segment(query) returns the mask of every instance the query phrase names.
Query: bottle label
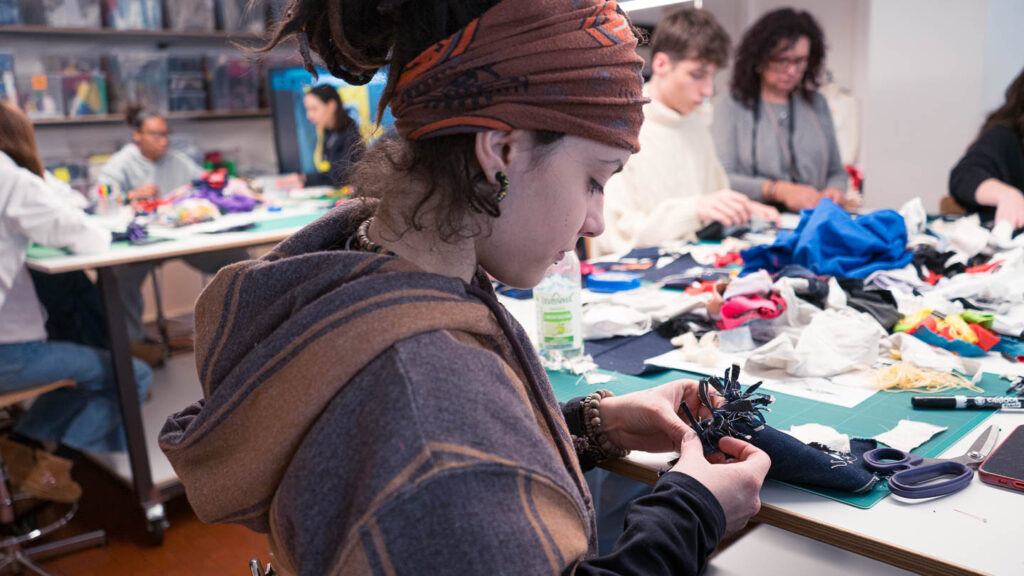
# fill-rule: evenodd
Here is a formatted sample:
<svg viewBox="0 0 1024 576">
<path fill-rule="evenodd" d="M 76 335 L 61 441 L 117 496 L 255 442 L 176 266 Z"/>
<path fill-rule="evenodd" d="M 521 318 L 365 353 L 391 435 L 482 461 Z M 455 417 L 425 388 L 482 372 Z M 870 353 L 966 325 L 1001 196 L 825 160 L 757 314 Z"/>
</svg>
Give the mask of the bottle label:
<svg viewBox="0 0 1024 576">
<path fill-rule="evenodd" d="M 535 296 L 539 310 L 539 330 L 541 338 L 540 344 L 542 348 L 551 349 L 570 349 L 580 347 L 582 343 L 581 319 L 573 311 L 579 309 L 578 301 L 576 295 L 571 292 L 565 293 L 542 293 L 538 295 L 535 291 Z"/>
<path fill-rule="evenodd" d="M 545 347 L 573 346 L 574 337 L 572 326 L 572 314 L 570 310 L 556 310 L 554 311 L 545 311 L 542 316 L 542 327 L 543 339 Z"/>
</svg>

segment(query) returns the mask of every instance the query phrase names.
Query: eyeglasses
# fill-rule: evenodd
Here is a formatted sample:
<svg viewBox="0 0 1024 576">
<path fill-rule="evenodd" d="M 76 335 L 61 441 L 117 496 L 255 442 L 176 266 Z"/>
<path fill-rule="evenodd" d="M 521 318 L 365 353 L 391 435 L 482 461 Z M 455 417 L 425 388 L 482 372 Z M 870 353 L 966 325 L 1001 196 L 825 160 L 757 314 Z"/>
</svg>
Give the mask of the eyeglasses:
<svg viewBox="0 0 1024 576">
<path fill-rule="evenodd" d="M 775 72 L 786 72 L 792 67 L 799 71 L 804 69 L 807 67 L 809 58 L 806 56 L 801 57 L 789 58 L 773 58 L 769 59 L 768 64 L 770 69 Z"/>
<path fill-rule="evenodd" d="M 149 131 L 142 131 L 142 134 L 145 136 L 156 139 L 169 139 L 169 132 L 163 131 L 165 132 Z"/>
</svg>

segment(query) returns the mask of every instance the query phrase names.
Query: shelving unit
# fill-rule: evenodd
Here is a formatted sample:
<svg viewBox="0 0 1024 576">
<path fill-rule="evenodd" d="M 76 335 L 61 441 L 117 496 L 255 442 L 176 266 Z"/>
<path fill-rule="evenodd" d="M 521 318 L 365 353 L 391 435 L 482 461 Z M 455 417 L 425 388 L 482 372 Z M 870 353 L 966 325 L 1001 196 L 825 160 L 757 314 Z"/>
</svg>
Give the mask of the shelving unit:
<svg viewBox="0 0 1024 576">
<path fill-rule="evenodd" d="M 163 116 L 170 121 L 185 121 L 196 120 L 200 121 L 215 120 L 230 120 L 270 118 L 270 109 L 263 109 L 240 111 L 204 111 L 170 112 Z M 113 125 L 125 123 L 125 117 L 121 114 L 108 114 L 106 115 L 95 115 L 70 118 L 47 118 L 34 120 L 33 124 L 36 128 L 80 126 L 87 125 Z"/>
<path fill-rule="evenodd" d="M 175 43 L 197 43 L 257 42 L 263 39 L 260 35 L 220 31 L 204 32 L 165 30 L 120 30 L 104 28 L 54 28 L 42 26 L 0 26 L 0 38 L 29 38 L 33 39 L 52 38 L 56 40 L 72 40 L 117 39 L 134 42 L 145 41 L 170 44 Z"/>
<path fill-rule="evenodd" d="M 237 47 L 256 47 L 262 45 L 263 35 L 243 32 L 195 32 L 168 30 L 126 30 L 82 28 L 54 28 L 39 26 L 0 26 L 0 48 L 14 54 L 16 71 L 22 59 L 30 62 L 44 54 L 88 55 L 142 51 L 207 56 L 232 52 L 238 54 Z M 161 502 L 182 493 L 183 489 L 161 453 L 152 440 L 168 414 L 184 405 L 180 398 L 170 397 L 168 403 L 162 403 L 154 390 L 156 401 L 143 404 L 141 413 L 124 418 L 130 446 L 128 453 L 113 455 L 109 467 L 131 487 L 153 543 L 161 543 L 167 523 Z M 206 149 L 217 150 L 236 160 L 247 156 L 253 166 L 274 166 L 275 160 L 266 152 L 274 150 L 269 108 L 240 110 L 204 110 L 168 112 L 162 115 L 173 125 L 173 132 L 187 134 Z M 87 169 L 85 158 L 114 152 L 131 136 L 122 113 L 71 117 L 38 118 L 33 121 L 38 146 L 51 160 L 71 163 Z M 186 370 L 165 370 L 162 374 L 183 385 L 187 396 L 194 397 L 197 390 L 193 365 L 191 377 Z M 189 368 L 189 362 L 185 359 L 178 368 Z M 256 105 L 252 100 L 234 105 Z M 123 319 L 115 319 L 112 324 L 123 324 Z M 283 49 L 294 49 L 293 43 Z"/>
</svg>

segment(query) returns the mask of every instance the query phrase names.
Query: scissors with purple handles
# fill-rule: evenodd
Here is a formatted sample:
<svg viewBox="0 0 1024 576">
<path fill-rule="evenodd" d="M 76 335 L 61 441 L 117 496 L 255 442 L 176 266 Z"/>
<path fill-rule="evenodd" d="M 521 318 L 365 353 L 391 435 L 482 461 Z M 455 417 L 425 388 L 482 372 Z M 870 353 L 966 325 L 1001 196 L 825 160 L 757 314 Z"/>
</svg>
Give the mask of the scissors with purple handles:
<svg viewBox="0 0 1024 576">
<path fill-rule="evenodd" d="M 864 453 L 863 459 L 869 469 L 889 475 L 888 485 L 891 492 L 901 497 L 915 499 L 934 497 L 950 494 L 966 488 L 972 479 L 976 468 L 980 465 L 995 446 L 998 435 L 996 426 L 989 426 L 971 446 L 966 454 L 955 458 L 943 459 L 924 458 L 893 448 L 877 448 Z"/>
</svg>

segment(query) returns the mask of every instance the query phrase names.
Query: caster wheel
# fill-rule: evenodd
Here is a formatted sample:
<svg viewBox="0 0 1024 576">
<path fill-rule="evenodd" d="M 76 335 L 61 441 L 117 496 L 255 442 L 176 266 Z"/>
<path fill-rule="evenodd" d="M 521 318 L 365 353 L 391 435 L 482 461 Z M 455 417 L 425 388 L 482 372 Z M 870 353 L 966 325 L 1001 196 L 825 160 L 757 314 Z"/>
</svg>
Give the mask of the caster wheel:
<svg viewBox="0 0 1024 576">
<path fill-rule="evenodd" d="M 157 521 L 149 521 L 147 528 L 151 543 L 155 546 L 163 546 L 165 529 L 167 525 L 166 521 L 159 520 Z"/>
<path fill-rule="evenodd" d="M 163 544 L 165 531 L 169 524 L 166 519 L 163 507 L 160 503 L 156 505 L 146 509 L 147 530 L 149 534 L 151 541 L 154 546 L 160 546 Z"/>
</svg>

